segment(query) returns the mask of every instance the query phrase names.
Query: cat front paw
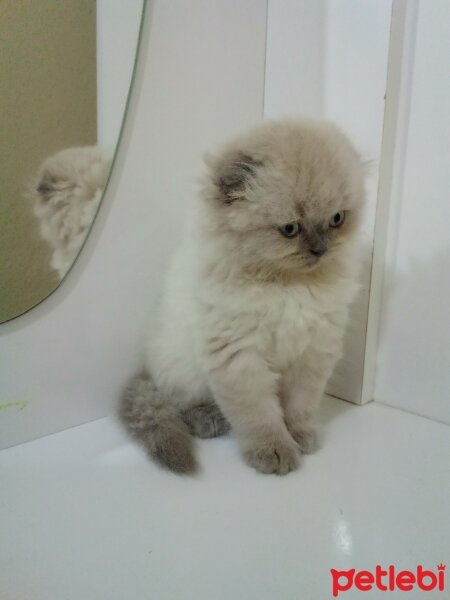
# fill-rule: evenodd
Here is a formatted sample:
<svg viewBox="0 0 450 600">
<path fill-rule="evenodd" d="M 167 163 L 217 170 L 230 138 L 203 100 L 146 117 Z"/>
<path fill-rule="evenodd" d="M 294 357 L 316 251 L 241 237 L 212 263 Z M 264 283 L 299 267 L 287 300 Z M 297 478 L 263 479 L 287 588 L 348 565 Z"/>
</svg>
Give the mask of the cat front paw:
<svg viewBox="0 0 450 600">
<path fill-rule="evenodd" d="M 285 440 L 259 440 L 246 448 L 244 454 L 247 463 L 258 471 L 265 474 L 270 474 L 285 475 L 294 470 L 299 466 L 300 459 L 297 446 L 293 443 L 287 443 Z"/>
<path fill-rule="evenodd" d="M 299 449 L 302 454 L 311 454 L 315 452 L 319 447 L 319 441 L 317 432 L 315 428 L 310 425 L 294 425 L 290 426 L 288 425 L 289 432 L 298 445 Z"/>
</svg>

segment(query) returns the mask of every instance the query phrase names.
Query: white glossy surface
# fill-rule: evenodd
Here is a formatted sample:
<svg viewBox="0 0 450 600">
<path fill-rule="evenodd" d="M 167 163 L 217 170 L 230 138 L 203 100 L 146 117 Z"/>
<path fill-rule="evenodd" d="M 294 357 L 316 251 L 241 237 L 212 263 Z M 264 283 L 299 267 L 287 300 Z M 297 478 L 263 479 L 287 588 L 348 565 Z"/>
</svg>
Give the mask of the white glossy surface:
<svg viewBox="0 0 450 600">
<path fill-rule="evenodd" d="M 447 426 L 373 403 L 361 408 L 330 399 L 325 404 L 326 444 L 316 455 L 307 457 L 301 470 L 284 478 L 258 475 L 241 462 L 234 438 L 201 442 L 202 473 L 196 478 L 181 478 L 162 471 L 150 463 L 139 449 L 129 442 L 111 417 L 0 452 L 1 497 L 0 506 L 0 597 L 10 600 L 117 600 L 144 598 L 159 600 L 275 600 L 315 600 L 331 598 L 330 569 L 373 568 L 378 564 L 414 569 L 419 563 L 434 569 L 438 563 L 448 561 L 450 550 L 450 465 L 450 430 Z M 339 598 L 361 598 L 361 592 L 347 592 Z M 404 598 L 403 592 L 392 592 L 386 598 Z M 446 595 L 433 592 L 423 596 L 442 599 Z M 367 598 L 379 598 L 376 591 Z"/>
<path fill-rule="evenodd" d="M 384 294 L 382 305 L 380 341 L 375 398 L 379 401 L 450 424 L 450 242 L 449 233 L 450 211 L 450 179 L 449 175 L 450 121 L 448 115 L 448 107 L 450 100 L 450 3 L 445 0 L 433 0 L 433 2 L 414 2 L 416 21 L 413 25 L 411 46 L 405 67 L 409 75 L 405 83 L 402 126 L 395 144 L 403 151 L 395 158 L 393 166 L 396 188 L 391 200 Z"/>
</svg>

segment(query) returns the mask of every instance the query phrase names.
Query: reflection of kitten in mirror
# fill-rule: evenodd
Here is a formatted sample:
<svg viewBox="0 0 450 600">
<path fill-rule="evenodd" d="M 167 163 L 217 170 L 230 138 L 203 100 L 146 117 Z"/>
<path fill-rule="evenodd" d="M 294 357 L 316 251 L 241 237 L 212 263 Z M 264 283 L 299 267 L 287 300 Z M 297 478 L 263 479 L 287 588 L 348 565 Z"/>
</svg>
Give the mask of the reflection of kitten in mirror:
<svg viewBox="0 0 450 600">
<path fill-rule="evenodd" d="M 346 137 L 333 125 L 308 122 L 284 121 L 266 123 L 224 148 L 217 156 L 207 158 L 208 174 L 190 233 L 178 252 L 168 275 L 163 302 L 149 334 L 147 373 L 131 381 L 122 398 L 121 417 L 126 426 L 158 462 L 177 472 L 193 472 L 196 467 L 191 434 L 211 438 L 227 431 L 230 423 L 240 441 L 246 461 L 260 472 L 285 474 L 297 467 L 300 455 L 312 452 L 317 445 L 313 416 L 335 364 L 341 354 L 342 338 L 348 315 L 348 306 L 358 289 L 355 280 L 358 258 L 354 240 L 364 199 L 362 166 L 356 153 Z"/>
<path fill-rule="evenodd" d="M 61 280 L 75 260 L 95 216 L 110 170 L 111 158 L 96 146 L 65 149 L 46 159 L 41 167 L 36 181 L 29 195 L 33 202 L 33 211 L 39 221 L 41 235 L 52 247 L 51 267 L 57 271 Z"/>
</svg>

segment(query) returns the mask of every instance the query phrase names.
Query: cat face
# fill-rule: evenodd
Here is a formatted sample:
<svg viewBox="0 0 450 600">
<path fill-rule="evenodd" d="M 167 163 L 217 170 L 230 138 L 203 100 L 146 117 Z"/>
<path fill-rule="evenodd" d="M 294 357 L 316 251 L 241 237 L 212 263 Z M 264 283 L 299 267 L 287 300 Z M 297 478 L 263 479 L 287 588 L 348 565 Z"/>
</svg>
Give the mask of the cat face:
<svg viewBox="0 0 450 600">
<path fill-rule="evenodd" d="M 242 260 L 250 268 L 275 272 L 311 272 L 338 257 L 352 238 L 357 226 L 364 198 L 363 175 L 360 159 L 346 137 L 334 126 L 322 123 L 284 121 L 267 123 L 230 145 L 218 156 L 207 160 L 210 170 L 206 194 L 212 227 L 217 235 L 228 237 L 236 251 L 233 260 Z"/>
</svg>

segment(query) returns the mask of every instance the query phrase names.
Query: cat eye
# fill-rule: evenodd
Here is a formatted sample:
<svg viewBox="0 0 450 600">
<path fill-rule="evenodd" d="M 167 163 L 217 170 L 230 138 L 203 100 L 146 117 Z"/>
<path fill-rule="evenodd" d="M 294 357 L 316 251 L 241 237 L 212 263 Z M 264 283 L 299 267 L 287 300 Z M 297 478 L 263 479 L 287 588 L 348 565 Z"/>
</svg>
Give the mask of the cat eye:
<svg viewBox="0 0 450 600">
<path fill-rule="evenodd" d="M 345 211 L 340 211 L 334 215 L 331 219 L 329 223 L 329 226 L 335 228 L 339 227 L 344 223 L 346 214 Z"/>
<path fill-rule="evenodd" d="M 292 238 L 299 234 L 299 226 L 298 224 L 294 222 L 295 223 L 289 223 L 279 228 L 279 230 L 284 237 L 288 238 Z"/>
</svg>

